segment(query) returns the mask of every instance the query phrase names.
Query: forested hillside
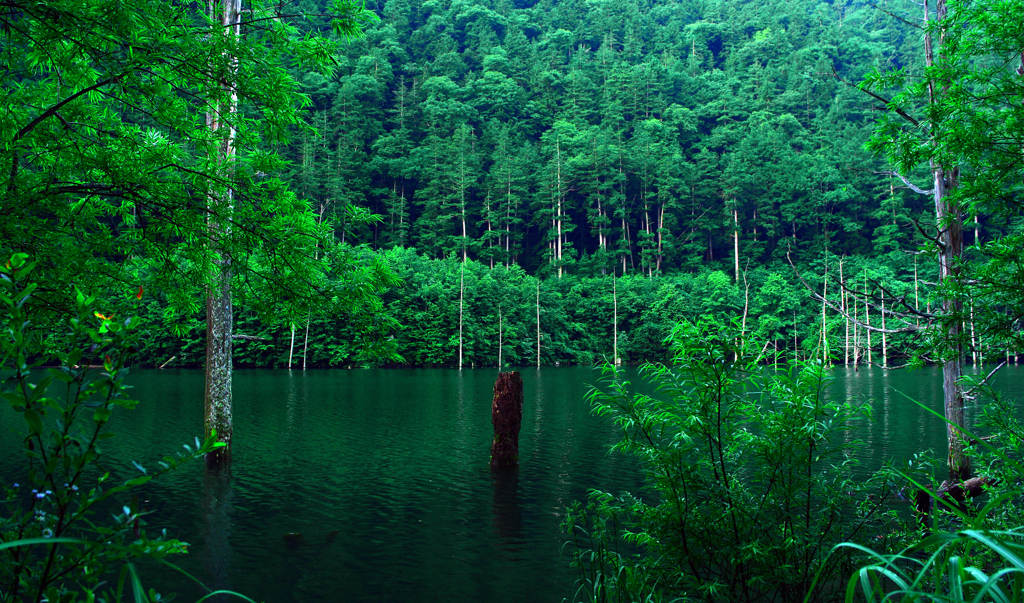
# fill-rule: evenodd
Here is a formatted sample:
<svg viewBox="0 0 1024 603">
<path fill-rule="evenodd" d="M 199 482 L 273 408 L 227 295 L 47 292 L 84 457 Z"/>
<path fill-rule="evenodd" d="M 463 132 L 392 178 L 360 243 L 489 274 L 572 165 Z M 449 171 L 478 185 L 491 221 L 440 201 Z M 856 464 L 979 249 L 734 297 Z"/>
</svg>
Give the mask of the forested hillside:
<svg viewBox="0 0 1024 603">
<path fill-rule="evenodd" d="M 873 98 L 838 81 L 859 82 L 868 71 L 922 63 L 920 33 L 865 2 L 577 1 L 536 3 L 489 1 L 426 2 L 391 0 L 377 4 L 382 21 L 361 40 L 351 42 L 335 79 L 304 73 L 299 79 L 312 100 L 307 119 L 318 130 L 292 140 L 295 188 L 328 211 L 359 210 L 382 215 L 380 224 L 356 229 L 354 237 L 379 249 L 411 245 L 434 259 L 462 253 L 492 266 L 515 263 L 539 275 L 627 273 L 669 273 L 713 267 L 729 270 L 779 261 L 791 247 L 802 261 L 830 252 L 837 255 L 872 255 L 898 248 L 914 232 L 906 217 L 916 217 L 929 201 L 907 193 L 863 147 L 873 126 Z M 886 9 L 917 20 L 919 9 L 910 3 L 888 5 Z"/>
<path fill-rule="evenodd" d="M 306 122 L 279 151 L 292 161 L 285 174 L 295 192 L 335 225 L 337 238 L 384 255 L 405 283 L 386 294 L 384 308 L 354 325 L 349 317 L 311 313 L 268 322 L 239 305 L 242 331 L 263 337 L 238 345 L 234 360 L 242 366 L 332 366 L 374 363 L 467 366 L 498 363 L 500 345 L 506 364 L 589 362 L 615 356 L 629 362 L 665 358 L 664 340 L 672 324 L 704 315 L 736 320 L 775 350 L 807 356 L 826 345 L 839 362 L 911 355 L 914 336 L 873 336 L 813 300 L 786 260 L 788 254 L 812 287 L 863 320 L 879 320 L 879 308 L 860 307 L 825 280 L 845 273 L 864 294 L 903 295 L 919 309 L 931 307 L 925 282 L 936 282 L 933 252 L 914 223 L 935 224 L 931 198 L 911 192 L 884 161 L 865 149 L 883 105 L 856 86 L 871 72 L 924 68 L 920 8 L 915 4 L 794 0 L 763 2 L 640 0 L 539 2 L 382 0 L 370 6 L 381 16 L 364 37 L 346 42 L 335 73 L 294 72 L 310 102 L 303 112 Z M 144 351 L 145 363 L 195 366 L 202 358 L 201 315 L 188 324 L 164 324 Z M 310 28 L 328 31 L 315 2 L 300 3 Z M 1000 231 L 969 216 L 967 243 Z M 146 311 L 157 326 L 165 319 L 158 299 Z M 921 169 L 905 175 L 924 184 L 930 175 Z"/>
</svg>

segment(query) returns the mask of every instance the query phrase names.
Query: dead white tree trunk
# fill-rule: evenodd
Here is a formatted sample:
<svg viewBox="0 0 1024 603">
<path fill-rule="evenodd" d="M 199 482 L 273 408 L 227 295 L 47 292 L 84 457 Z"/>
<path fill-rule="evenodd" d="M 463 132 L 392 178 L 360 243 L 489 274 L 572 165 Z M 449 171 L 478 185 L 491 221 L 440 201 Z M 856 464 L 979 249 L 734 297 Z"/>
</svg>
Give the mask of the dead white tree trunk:
<svg viewBox="0 0 1024 603">
<path fill-rule="evenodd" d="M 539 296 L 540 284 L 540 280 L 538 277 L 536 285 L 536 319 L 537 341 L 537 355 L 536 360 L 537 368 L 539 369 L 541 365 L 541 337 L 540 314 Z"/>
<path fill-rule="evenodd" d="M 963 356 L 962 331 L 962 302 L 957 296 L 945 296 L 941 307 L 948 320 L 944 321 L 945 337 L 950 350 L 943 360 L 944 409 L 947 421 L 948 455 L 948 467 L 952 480 L 967 480 L 971 472 L 970 458 L 966 455 L 966 438 L 961 432 L 965 423 L 965 403 L 961 384 Z M 933 189 L 938 235 L 939 284 L 959 280 L 961 271 L 959 265 L 963 253 L 962 212 L 958 202 L 950 195 L 959 183 L 959 167 L 946 166 L 933 157 L 930 162 L 933 179 Z M 934 102 L 939 94 L 945 94 L 950 82 L 938 82 L 930 78 L 927 84 L 929 101 Z M 925 37 L 925 59 L 927 68 L 935 65 L 932 35 L 928 32 Z M 936 0 L 936 20 L 941 22 L 947 15 L 946 0 Z M 924 1 L 924 22 L 929 23 L 929 0 Z M 939 44 L 941 48 L 944 36 L 940 33 Z M 933 137 L 932 144 L 937 144 Z"/>
<path fill-rule="evenodd" d="M 310 322 L 311 318 L 311 314 L 308 311 L 303 344 L 302 361 L 302 371 L 306 370 L 307 364 L 307 357 L 308 341 Z"/>
<path fill-rule="evenodd" d="M 743 271 L 744 291 L 744 308 L 741 325 L 741 336 L 745 338 L 747 317 L 749 312 L 749 284 L 746 277 L 746 270 Z M 749 268 L 749 259 L 747 265 Z"/>
<path fill-rule="evenodd" d="M 734 206 L 733 215 L 734 219 L 734 275 L 735 281 L 738 283 L 740 276 L 740 272 L 739 265 L 740 261 L 739 250 L 739 236 L 738 213 L 738 209 Z"/>
<path fill-rule="evenodd" d="M 821 323 L 821 338 L 822 360 L 823 365 L 829 362 L 827 331 L 827 317 L 826 310 L 827 290 L 827 257 L 826 255 L 825 263 L 823 283 Z"/>
<path fill-rule="evenodd" d="M 840 305 L 842 309 L 845 325 L 844 356 L 844 366 L 849 366 L 850 346 L 850 320 L 848 314 L 847 295 L 845 290 L 841 286 L 840 291 L 841 296 Z M 844 283 L 843 271 L 842 267 L 843 259 L 841 258 L 839 263 L 840 283 Z"/>
<path fill-rule="evenodd" d="M 854 324 L 853 343 L 853 363 L 855 371 L 859 370 L 858 366 L 860 359 L 860 345 L 859 334 L 858 303 L 855 295 L 851 294 L 853 297 L 853 320 Z"/>
<path fill-rule="evenodd" d="M 970 304 L 969 315 L 970 325 L 970 340 L 972 360 L 972 365 L 977 366 L 979 361 L 980 347 L 980 341 L 976 339 L 975 333 L 974 312 L 974 303 L 972 298 Z"/>
<path fill-rule="evenodd" d="M 293 355 L 295 336 L 295 325 L 292 321 L 290 324 L 290 343 L 288 364 L 288 368 L 291 369 L 293 361 Z"/>
<path fill-rule="evenodd" d="M 866 277 L 866 267 L 864 271 L 864 291 L 865 323 L 868 327 L 865 329 L 866 335 L 866 347 L 865 352 L 867 364 L 871 365 L 873 361 L 871 337 L 871 330 L 870 311 L 868 303 L 867 276 Z"/>
<path fill-rule="evenodd" d="M 613 365 L 618 366 L 620 362 L 617 351 L 617 293 L 615 273 L 613 268 L 613 338 Z"/>
<path fill-rule="evenodd" d="M 460 288 L 459 311 L 459 345 L 458 368 L 461 369 L 463 365 L 463 332 L 464 292 L 464 283 L 465 255 L 462 264 L 461 262 L 460 275 Z"/>
<path fill-rule="evenodd" d="M 882 287 L 881 294 L 881 314 L 882 336 L 882 364 L 883 368 L 888 368 L 887 363 L 888 352 L 887 347 L 886 319 L 885 314 L 885 289 Z"/>
</svg>

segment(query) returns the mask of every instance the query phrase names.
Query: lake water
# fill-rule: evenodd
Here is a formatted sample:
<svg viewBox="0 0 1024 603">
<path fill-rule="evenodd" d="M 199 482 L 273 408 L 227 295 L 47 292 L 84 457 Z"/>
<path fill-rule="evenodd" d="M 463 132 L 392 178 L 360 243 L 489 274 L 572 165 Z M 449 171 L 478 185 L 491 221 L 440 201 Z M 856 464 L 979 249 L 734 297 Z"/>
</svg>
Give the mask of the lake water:
<svg viewBox="0 0 1024 603">
<path fill-rule="evenodd" d="M 516 474 L 493 474 L 488 465 L 491 436 L 490 407 L 495 370 L 428 370 L 236 371 L 234 379 L 235 426 L 234 459 L 229 475 L 209 475 L 198 462 L 143 488 L 140 498 L 149 510 L 149 529 L 167 528 L 169 534 L 192 543 L 190 555 L 173 560 L 212 587 L 234 589 L 260 601 L 346 601 L 556 602 L 571 596 L 575 578 L 559 527 L 568 504 L 585 498 L 588 488 L 638 492 L 643 485 L 633 461 L 606 452 L 619 435 L 606 419 L 592 416 L 584 396 L 600 374 L 584 367 L 523 369 L 525 400 L 520 445 L 521 466 Z M 830 394 L 872 403 L 876 419 L 856 433 L 867 444 L 859 456 L 865 471 L 929 448 L 944 456 L 945 437 L 942 423 L 910 402 L 911 397 L 941 411 L 941 382 L 938 369 L 882 371 L 839 368 Z M 202 430 L 203 372 L 196 370 L 133 371 L 134 396 L 143 402 L 136 411 L 122 413 L 113 420 L 118 437 L 106 446 L 111 472 L 119 479 L 136 475 L 130 460 L 156 467 L 156 460 L 193 440 Z M 21 471 L 12 432 L 17 416 L 0 412 L 0 469 L 6 477 Z M 146 584 L 193 602 L 201 593 L 181 578 L 159 568 L 145 571 Z M 1007 367 L 993 379 L 998 389 L 1024 399 L 1024 368 Z"/>
</svg>

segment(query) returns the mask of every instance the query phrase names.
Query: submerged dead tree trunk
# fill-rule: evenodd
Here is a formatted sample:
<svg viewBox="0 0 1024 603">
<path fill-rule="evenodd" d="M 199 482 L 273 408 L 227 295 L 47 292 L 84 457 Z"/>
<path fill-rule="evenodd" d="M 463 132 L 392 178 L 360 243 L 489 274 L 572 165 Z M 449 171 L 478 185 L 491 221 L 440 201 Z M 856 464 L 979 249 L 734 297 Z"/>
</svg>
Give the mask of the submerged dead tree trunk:
<svg viewBox="0 0 1024 603">
<path fill-rule="evenodd" d="M 522 420 L 523 398 L 523 382 L 519 371 L 499 373 L 494 389 L 494 395 L 492 403 L 492 422 L 494 430 L 490 461 L 492 468 L 507 468 L 519 466 L 518 438 Z"/>
<path fill-rule="evenodd" d="M 208 195 L 208 243 L 213 256 L 212 274 L 207 288 L 206 365 L 204 408 L 204 426 L 207 437 L 216 429 L 218 440 L 226 445 L 207 456 L 207 464 L 216 465 L 229 461 L 232 432 L 232 300 L 230 287 L 232 275 L 230 247 L 228 243 L 231 233 L 231 222 L 233 210 L 233 192 L 230 187 L 217 184 Z M 208 9 L 212 22 L 220 27 L 214 29 L 214 36 L 222 36 L 224 62 L 219 69 L 220 84 L 209 91 L 206 125 L 211 132 L 216 144 L 215 156 L 211 158 L 216 170 L 229 181 L 235 154 L 235 129 L 233 121 L 237 110 L 237 98 L 232 84 L 237 68 L 237 60 L 232 50 L 239 34 L 239 17 L 241 13 L 241 0 L 209 1 Z"/>
</svg>

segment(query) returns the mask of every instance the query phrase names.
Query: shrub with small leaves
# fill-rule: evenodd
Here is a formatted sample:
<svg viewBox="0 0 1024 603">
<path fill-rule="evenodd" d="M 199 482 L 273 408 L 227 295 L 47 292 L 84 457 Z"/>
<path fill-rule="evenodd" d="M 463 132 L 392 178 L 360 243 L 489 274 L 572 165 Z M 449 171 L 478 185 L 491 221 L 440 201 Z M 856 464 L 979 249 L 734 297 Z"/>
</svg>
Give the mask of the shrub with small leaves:
<svg viewBox="0 0 1024 603">
<path fill-rule="evenodd" d="M 677 326 L 669 340 L 674 361 L 644 366 L 642 374 L 653 394 L 637 393 L 613 366 L 605 366 L 606 380 L 589 395 L 596 413 L 609 417 L 622 432 L 622 439 L 612 448 L 639 459 L 651 489 L 642 496 L 592 493 L 590 505 L 575 507 L 564 525 L 573 535 L 574 563 L 581 569 L 576 601 L 692 600 L 715 601 L 802 601 L 809 590 L 813 601 L 832 601 L 846 571 L 853 567 L 851 555 L 829 555 L 834 545 L 845 540 L 866 540 L 870 534 L 887 533 L 886 525 L 899 523 L 886 504 L 895 493 L 890 480 L 881 473 L 866 480 L 855 474 L 856 461 L 850 452 L 859 444 L 848 436 L 854 419 L 867 415 L 867 408 L 827 397 L 828 370 L 816 363 L 793 363 L 787 368 L 762 366 L 764 345 L 744 339 L 741 326 L 708 320 Z M 621 538 L 639 549 L 640 555 L 624 555 L 615 548 Z M 818 572 L 830 579 L 813 583 Z"/>
<path fill-rule="evenodd" d="M 213 436 L 159 462 L 160 469 L 150 473 L 137 461 L 133 462 L 141 474 L 125 482 L 116 482 L 102 468 L 103 442 L 115 435 L 106 428 L 115 409 L 133 409 L 138 402 L 126 396 L 125 380 L 133 350 L 132 339 L 137 320 L 106 315 L 96 307 L 96 300 L 78 291 L 75 299 L 76 315 L 69 319 L 64 351 L 44 354 L 43 340 L 53 335 L 34 330 L 31 318 L 32 294 L 38 286 L 31 278 L 34 265 L 26 254 L 16 254 L 0 268 L 0 314 L 3 324 L 0 334 L 0 369 L 11 372 L 0 393 L 10 410 L 24 418 L 21 440 L 27 471 L 20 483 L 3 483 L 0 508 L 0 602 L 25 601 L 120 601 L 128 583 L 136 601 L 158 601 L 159 594 L 142 590 L 133 562 L 141 557 L 164 562 L 167 556 L 187 552 L 187 543 L 147 533 L 136 498 L 129 491 L 221 445 Z M 122 500 L 125 505 L 110 523 L 97 520 L 98 510 L 108 508 Z"/>
</svg>

